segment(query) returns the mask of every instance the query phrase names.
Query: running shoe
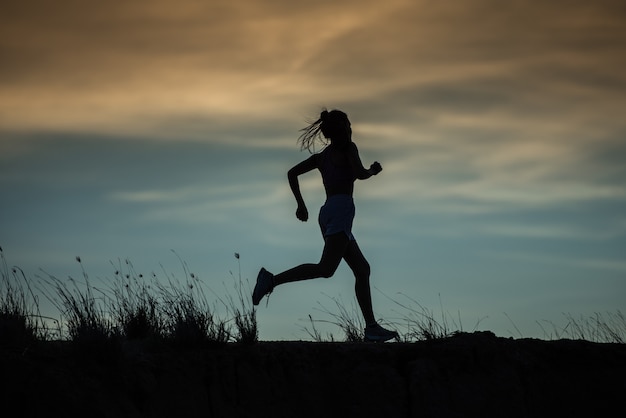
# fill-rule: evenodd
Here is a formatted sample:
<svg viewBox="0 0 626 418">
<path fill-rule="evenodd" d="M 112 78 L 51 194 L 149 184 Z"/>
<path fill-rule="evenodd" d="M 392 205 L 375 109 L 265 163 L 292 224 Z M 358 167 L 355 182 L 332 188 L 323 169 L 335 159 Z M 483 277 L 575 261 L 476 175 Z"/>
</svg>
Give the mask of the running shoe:
<svg viewBox="0 0 626 418">
<path fill-rule="evenodd" d="M 273 280 L 273 274 L 272 274 L 263 268 L 262 267 L 258 274 L 256 284 L 252 296 L 253 303 L 255 306 L 258 305 L 262 298 L 267 294 L 271 293 L 274 287 Z"/>
<path fill-rule="evenodd" d="M 399 339 L 399 336 L 397 332 L 392 330 L 388 330 L 377 324 L 366 326 L 365 331 L 365 340 L 372 342 L 384 342 L 393 339 Z"/>
</svg>

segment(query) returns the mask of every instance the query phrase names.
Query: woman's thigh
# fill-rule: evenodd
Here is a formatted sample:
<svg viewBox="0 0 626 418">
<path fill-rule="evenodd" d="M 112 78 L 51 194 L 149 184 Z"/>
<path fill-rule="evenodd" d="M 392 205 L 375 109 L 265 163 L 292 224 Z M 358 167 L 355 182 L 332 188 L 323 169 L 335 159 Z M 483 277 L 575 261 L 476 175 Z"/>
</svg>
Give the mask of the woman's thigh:
<svg viewBox="0 0 626 418">
<path fill-rule="evenodd" d="M 348 242 L 343 258 L 358 278 L 361 276 L 369 276 L 370 272 L 370 266 L 368 262 L 358 246 L 357 241 L 353 240 Z"/>
<path fill-rule="evenodd" d="M 338 266 L 340 262 L 344 257 L 351 242 L 346 234 L 341 232 L 325 237 L 325 243 L 321 259 L 319 264 L 326 270 L 334 272 Z"/>
</svg>

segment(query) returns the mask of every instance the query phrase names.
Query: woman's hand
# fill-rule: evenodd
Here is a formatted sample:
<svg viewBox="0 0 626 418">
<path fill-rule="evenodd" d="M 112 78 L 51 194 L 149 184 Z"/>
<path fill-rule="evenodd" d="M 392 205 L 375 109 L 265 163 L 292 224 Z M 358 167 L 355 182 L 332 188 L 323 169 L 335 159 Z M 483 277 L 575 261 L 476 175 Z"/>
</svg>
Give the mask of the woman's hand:
<svg viewBox="0 0 626 418">
<path fill-rule="evenodd" d="M 296 217 L 301 221 L 306 222 L 308 219 L 308 211 L 305 205 L 299 205 L 296 211 Z"/>
<path fill-rule="evenodd" d="M 369 169 L 372 175 L 376 175 L 382 171 L 382 167 L 379 162 L 374 162 L 370 167 L 370 169 Z"/>
</svg>

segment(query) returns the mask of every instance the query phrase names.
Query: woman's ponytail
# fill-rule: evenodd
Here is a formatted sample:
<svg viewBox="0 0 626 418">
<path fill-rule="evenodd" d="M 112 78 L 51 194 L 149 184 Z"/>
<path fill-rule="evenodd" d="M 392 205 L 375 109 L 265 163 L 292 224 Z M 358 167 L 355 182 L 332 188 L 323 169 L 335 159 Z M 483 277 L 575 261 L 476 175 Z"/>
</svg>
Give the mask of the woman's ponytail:
<svg viewBox="0 0 626 418">
<path fill-rule="evenodd" d="M 315 152 L 315 143 L 318 139 L 324 146 L 329 143 L 328 139 L 332 137 L 337 128 L 337 123 L 341 121 L 342 118 L 347 118 L 347 116 L 344 112 L 337 110 L 328 111 L 325 107 L 320 114 L 320 117 L 316 121 L 310 122 L 306 128 L 301 129 L 302 134 L 299 136 L 298 141 L 302 150 L 306 149 L 311 153 Z"/>
</svg>

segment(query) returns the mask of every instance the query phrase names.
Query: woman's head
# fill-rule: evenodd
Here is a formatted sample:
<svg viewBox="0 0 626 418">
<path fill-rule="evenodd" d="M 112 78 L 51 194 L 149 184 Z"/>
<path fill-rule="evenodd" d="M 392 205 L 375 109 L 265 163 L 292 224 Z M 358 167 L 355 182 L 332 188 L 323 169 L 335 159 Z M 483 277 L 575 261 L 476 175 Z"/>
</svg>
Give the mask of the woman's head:
<svg viewBox="0 0 626 418">
<path fill-rule="evenodd" d="M 319 139 L 323 145 L 327 145 L 329 140 L 334 144 L 345 146 L 351 141 L 352 130 L 351 125 L 346 113 L 336 109 L 329 111 L 324 109 L 317 120 L 309 124 L 306 128 L 302 129 L 303 132 L 298 139 L 302 149 L 306 149 L 313 153 L 316 139 Z"/>
</svg>

